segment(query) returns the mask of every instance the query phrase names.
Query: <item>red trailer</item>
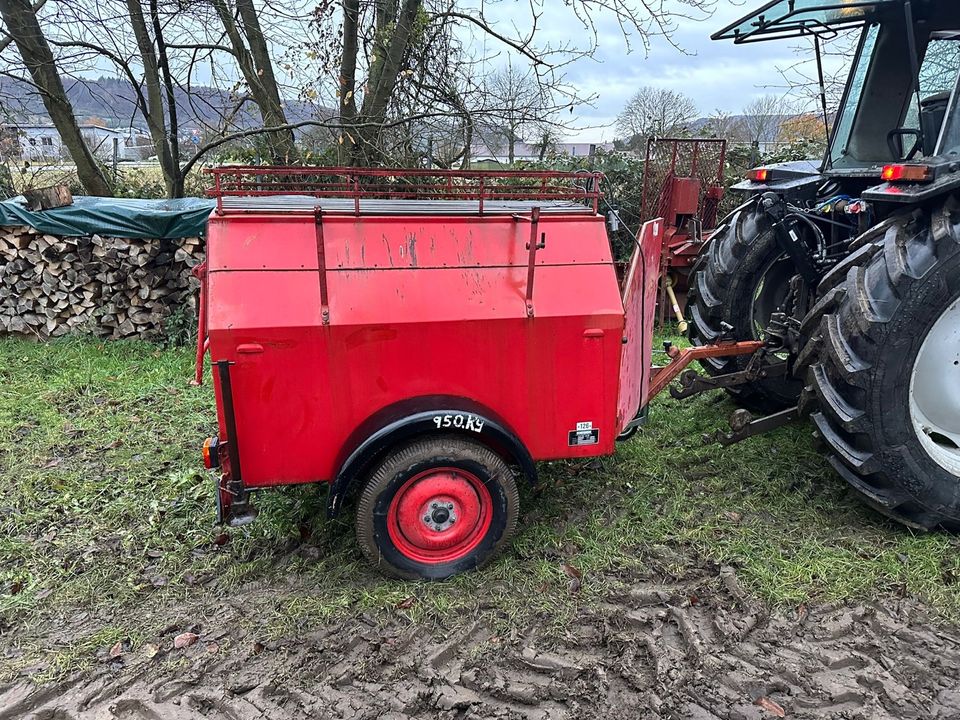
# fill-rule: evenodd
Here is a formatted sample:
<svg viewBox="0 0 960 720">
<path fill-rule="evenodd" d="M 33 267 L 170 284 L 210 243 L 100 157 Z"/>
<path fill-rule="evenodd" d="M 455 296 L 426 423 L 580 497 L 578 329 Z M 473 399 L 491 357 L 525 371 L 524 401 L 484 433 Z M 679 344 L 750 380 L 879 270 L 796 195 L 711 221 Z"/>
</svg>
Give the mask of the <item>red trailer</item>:
<svg viewBox="0 0 960 720">
<path fill-rule="evenodd" d="M 203 446 L 207 466 L 218 468 L 218 512 L 221 520 L 238 525 L 255 517 L 250 492 L 293 483 L 329 482 L 328 514 L 337 515 L 348 498 L 356 498 L 357 536 L 365 554 L 386 573 L 402 577 L 442 578 L 489 561 L 511 538 L 518 515 L 517 481 L 536 482 L 536 461 L 611 454 L 617 439 L 637 426 L 651 390 L 652 327 L 662 238 L 659 220 L 644 225 L 623 284 L 619 287 L 602 212 L 601 176 L 595 173 L 435 171 L 228 167 L 213 170 L 217 207 L 210 217 L 207 260 L 203 270 L 198 379 L 205 350 L 211 357 L 219 422 L 218 433 Z M 692 358 L 685 355 L 655 380 L 661 388 Z"/>
</svg>

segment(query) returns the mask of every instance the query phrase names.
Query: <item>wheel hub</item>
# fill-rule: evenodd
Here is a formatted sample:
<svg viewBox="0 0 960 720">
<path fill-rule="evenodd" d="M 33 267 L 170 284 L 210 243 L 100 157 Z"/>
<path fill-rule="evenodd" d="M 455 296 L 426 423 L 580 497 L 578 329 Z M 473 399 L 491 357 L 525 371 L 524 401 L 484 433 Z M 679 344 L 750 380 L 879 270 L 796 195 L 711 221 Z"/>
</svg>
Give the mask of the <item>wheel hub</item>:
<svg viewBox="0 0 960 720">
<path fill-rule="evenodd" d="M 434 531 L 441 532 L 447 529 L 456 522 L 456 512 L 455 503 L 442 500 L 430 502 L 430 511 L 423 518 L 423 523 Z"/>
<path fill-rule="evenodd" d="M 388 511 L 388 527 L 391 538 L 398 549 L 406 555 L 421 562 L 448 562 L 465 556 L 479 544 L 489 527 L 492 517 L 492 502 L 489 491 L 479 478 L 458 468 L 437 468 L 420 473 L 407 481 L 398 491 Z"/>
<path fill-rule="evenodd" d="M 947 308 L 928 333 L 918 352 L 910 382 L 910 416 L 915 431 L 924 449 L 935 462 L 953 475 L 960 477 L 960 297 Z"/>
</svg>

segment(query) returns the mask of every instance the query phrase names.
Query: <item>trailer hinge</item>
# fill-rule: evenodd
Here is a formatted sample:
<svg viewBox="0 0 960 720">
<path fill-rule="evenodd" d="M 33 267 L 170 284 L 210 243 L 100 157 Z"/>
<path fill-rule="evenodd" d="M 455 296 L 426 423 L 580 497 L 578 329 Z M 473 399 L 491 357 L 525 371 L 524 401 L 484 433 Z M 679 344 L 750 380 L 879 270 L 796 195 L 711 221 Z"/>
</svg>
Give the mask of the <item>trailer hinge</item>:
<svg viewBox="0 0 960 720">
<path fill-rule="evenodd" d="M 323 325 L 328 325 L 330 321 L 330 317 L 328 291 L 327 276 L 325 258 L 325 245 L 324 241 L 322 211 L 318 205 L 315 209 L 316 248 L 318 263 L 319 284 L 321 312 L 321 320 Z"/>
<path fill-rule="evenodd" d="M 533 207 L 529 218 L 514 215 L 514 221 L 530 220 L 531 226 L 530 236 L 526 246 L 528 254 L 527 280 L 525 298 L 526 314 L 528 318 L 534 317 L 533 296 L 537 250 L 545 247 L 545 233 L 539 233 L 540 207 Z"/>
</svg>

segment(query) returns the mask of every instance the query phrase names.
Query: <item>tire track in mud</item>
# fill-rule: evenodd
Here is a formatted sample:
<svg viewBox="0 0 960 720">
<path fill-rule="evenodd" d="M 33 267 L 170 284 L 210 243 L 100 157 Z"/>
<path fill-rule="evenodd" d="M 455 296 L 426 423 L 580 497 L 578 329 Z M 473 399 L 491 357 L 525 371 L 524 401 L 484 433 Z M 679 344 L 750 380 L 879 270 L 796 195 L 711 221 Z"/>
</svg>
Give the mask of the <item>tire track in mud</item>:
<svg viewBox="0 0 960 720">
<path fill-rule="evenodd" d="M 202 717 L 214 720 L 329 718 L 401 720 L 414 717 L 561 720 L 602 716 L 749 720 L 778 716 L 755 702 L 764 697 L 791 718 L 952 718 L 960 716 L 960 637 L 952 630 L 929 625 L 924 608 L 910 600 L 887 600 L 877 605 L 820 607 L 795 613 L 768 614 L 740 591 L 730 570 L 718 576 L 667 585 L 643 585 L 612 593 L 603 603 L 582 611 L 560 638 L 544 636 L 537 626 L 500 638 L 484 620 L 448 631 L 441 627 L 393 623 L 382 627 L 359 618 L 255 652 L 243 639 L 212 655 L 201 642 L 184 652 L 183 668 L 172 670 L 133 652 L 125 666 L 103 665 L 58 686 L 37 688 L 25 680 L 0 690 L 0 720 L 173 720 Z"/>
</svg>

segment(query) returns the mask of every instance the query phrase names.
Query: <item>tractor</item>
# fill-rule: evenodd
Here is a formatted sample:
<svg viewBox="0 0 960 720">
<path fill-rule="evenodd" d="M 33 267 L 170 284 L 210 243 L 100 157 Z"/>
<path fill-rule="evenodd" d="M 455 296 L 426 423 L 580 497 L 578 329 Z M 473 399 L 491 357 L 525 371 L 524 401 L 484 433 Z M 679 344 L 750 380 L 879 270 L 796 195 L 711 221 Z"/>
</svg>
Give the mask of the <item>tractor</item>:
<svg viewBox="0 0 960 720">
<path fill-rule="evenodd" d="M 731 417 L 735 440 L 800 416 L 810 416 L 833 468 L 873 507 L 914 529 L 960 528 L 960 109 L 957 104 L 960 69 L 960 4 L 953 0 L 774 0 L 712 36 L 740 44 L 786 38 L 812 38 L 817 55 L 824 126 L 832 125 L 823 161 L 758 166 L 732 191 L 744 194 L 744 202 L 722 222 L 693 267 L 688 302 L 689 338 L 694 346 L 710 346 L 722 340 L 767 339 L 768 349 L 754 356 L 726 356 L 701 360 L 707 375 L 683 378 L 682 396 L 710 387 L 725 388 L 743 409 Z M 826 110 L 821 43 L 843 31 L 860 34 L 840 105 L 834 116 Z"/>
</svg>

